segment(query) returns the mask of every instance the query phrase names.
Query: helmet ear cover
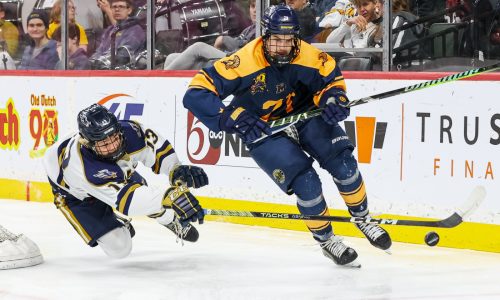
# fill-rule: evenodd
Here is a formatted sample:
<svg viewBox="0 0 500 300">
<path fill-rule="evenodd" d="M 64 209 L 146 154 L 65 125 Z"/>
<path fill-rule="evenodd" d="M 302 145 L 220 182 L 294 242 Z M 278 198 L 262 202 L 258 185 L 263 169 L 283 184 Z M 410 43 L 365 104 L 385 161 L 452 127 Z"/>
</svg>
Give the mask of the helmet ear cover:
<svg viewBox="0 0 500 300">
<path fill-rule="evenodd" d="M 101 160 L 114 161 L 118 160 L 125 154 L 126 146 L 126 142 L 121 125 L 116 117 L 103 106 L 98 104 L 94 104 L 81 111 L 78 115 L 77 120 L 79 129 L 79 133 L 83 140 L 82 145 L 89 149 Z M 115 139 L 119 139 L 119 144 L 114 152 L 107 153 L 108 147 L 118 141 Z M 110 141 L 96 148 L 96 143 L 106 140 L 106 138 Z"/>
<path fill-rule="evenodd" d="M 299 55 L 300 49 L 300 27 L 297 15 L 291 7 L 282 4 L 280 5 L 270 6 L 265 12 L 261 22 L 263 30 L 264 54 L 269 63 L 281 66 L 288 64 Z M 294 39 L 291 51 L 286 55 L 281 55 L 271 54 L 269 42 L 271 35 L 293 35 Z"/>
</svg>

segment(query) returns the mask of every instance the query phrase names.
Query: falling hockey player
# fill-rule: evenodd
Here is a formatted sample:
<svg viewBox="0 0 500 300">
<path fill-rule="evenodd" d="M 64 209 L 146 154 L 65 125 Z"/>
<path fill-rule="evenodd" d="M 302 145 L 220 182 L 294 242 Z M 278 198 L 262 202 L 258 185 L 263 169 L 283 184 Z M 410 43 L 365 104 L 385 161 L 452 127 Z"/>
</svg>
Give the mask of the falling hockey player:
<svg viewBox="0 0 500 300">
<path fill-rule="evenodd" d="M 251 156 L 285 193 L 297 195 L 297 205 L 300 212 L 307 215 L 328 215 L 328 208 L 322 193 L 322 187 L 319 176 L 312 166 L 314 160 L 331 175 L 352 216 L 365 217 L 369 214 L 365 185 L 352 152 L 354 147 L 338 123 L 347 118 L 350 112 L 345 106 L 348 102 L 344 79 L 333 58 L 299 39 L 299 23 L 295 12 L 285 4 L 267 8 L 262 20 L 263 34 L 232 55 L 216 62 L 213 67 L 202 69 L 192 80 L 184 97 L 184 106 L 188 109 L 211 130 L 216 132 L 223 131 L 239 135 L 248 148 Z M 330 221 L 306 221 L 306 224 L 325 255 L 340 265 L 358 266 L 356 251 L 343 243 L 341 238 L 334 235 Z M 274 135 L 266 122 L 307 111 L 316 107 L 324 108 L 322 115 L 296 124 Z M 391 245 L 391 238 L 383 228 L 374 224 L 355 224 L 373 246 L 387 251 Z M 221 101 L 230 95 L 235 96 L 227 107 Z M 254 142 L 263 135 L 272 135 Z"/>
<path fill-rule="evenodd" d="M 53 145 L 45 154 L 44 164 L 54 196 L 54 203 L 86 243 L 92 247 L 99 245 L 108 256 L 115 258 L 127 257 L 132 248 L 132 238 L 135 233 L 129 218 L 122 215 L 147 215 L 153 218 L 176 234 L 178 238 L 192 242 L 197 241 L 199 235 L 197 229 L 188 222 L 203 221 L 203 211 L 197 200 L 189 191 L 189 187 L 198 188 L 208 184 L 208 179 L 203 169 L 193 166 L 181 165 L 170 143 L 151 130 L 133 121 L 120 121 L 104 107 L 95 103 L 79 112 L 77 119 L 79 132 Z M 164 188 L 156 189 L 148 186 L 144 178 L 135 170 L 139 162 L 152 169 L 153 173 L 169 175 L 170 185 Z M 115 213 L 113 208 L 121 214 Z"/>
</svg>

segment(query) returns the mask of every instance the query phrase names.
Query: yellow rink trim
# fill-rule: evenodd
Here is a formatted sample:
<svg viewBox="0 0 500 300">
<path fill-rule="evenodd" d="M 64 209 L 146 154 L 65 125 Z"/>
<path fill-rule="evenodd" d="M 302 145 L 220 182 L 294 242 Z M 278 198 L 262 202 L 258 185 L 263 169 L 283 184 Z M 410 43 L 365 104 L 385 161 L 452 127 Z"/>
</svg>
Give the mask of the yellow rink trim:
<svg viewBox="0 0 500 300">
<path fill-rule="evenodd" d="M 424 237 L 429 230 L 439 233 L 440 239 L 438 246 L 500 253 L 500 225 L 465 222 L 454 228 L 444 229 L 426 227 L 396 226 L 384 225 L 383 227 L 389 231 L 393 241 L 418 244 L 424 244 Z M 40 202 L 53 202 L 52 196 L 49 184 L 42 182 L 30 182 L 7 179 L 0 179 L 0 198 L 35 201 Z M 203 207 L 214 209 L 239 210 L 246 211 L 263 211 L 289 213 L 299 213 L 295 205 L 275 204 L 205 197 L 198 197 Z M 258 218 L 213 216 L 206 216 L 206 220 L 248 225 L 261 226 L 300 231 L 308 231 L 303 221 Z M 334 222 L 333 226 L 336 234 L 345 236 L 364 237 L 353 224 Z M 384 214 L 373 217 L 423 220 L 430 220 L 425 218 L 403 216 Z M 339 215 L 348 216 L 347 210 L 330 209 L 330 215 Z"/>
</svg>

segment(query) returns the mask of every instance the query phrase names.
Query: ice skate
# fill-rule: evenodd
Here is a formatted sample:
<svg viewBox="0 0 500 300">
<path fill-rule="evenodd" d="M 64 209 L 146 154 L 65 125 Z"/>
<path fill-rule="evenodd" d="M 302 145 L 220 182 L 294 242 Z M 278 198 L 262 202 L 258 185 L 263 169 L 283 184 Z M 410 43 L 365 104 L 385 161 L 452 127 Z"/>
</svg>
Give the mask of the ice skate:
<svg viewBox="0 0 500 300">
<path fill-rule="evenodd" d="M 179 239 L 182 241 L 196 242 L 199 238 L 199 234 L 197 230 L 194 226 L 189 223 L 184 227 L 183 227 L 176 217 L 171 223 L 164 225 L 164 226 L 173 232 L 177 237 Z"/>
<path fill-rule="evenodd" d="M 342 242 L 342 238 L 337 236 L 332 236 L 327 240 L 319 243 L 322 248 L 322 251 L 325 256 L 333 260 L 337 265 L 349 267 L 359 268 L 362 266 L 355 260 L 358 256 L 356 252 L 353 248 L 347 246 Z"/>
<path fill-rule="evenodd" d="M 358 228 L 365 236 L 373 246 L 383 250 L 390 254 L 391 253 L 389 249 L 391 247 L 392 243 L 391 239 L 389 235 L 385 229 L 376 224 L 364 223 L 357 223 L 355 224 Z"/>
</svg>

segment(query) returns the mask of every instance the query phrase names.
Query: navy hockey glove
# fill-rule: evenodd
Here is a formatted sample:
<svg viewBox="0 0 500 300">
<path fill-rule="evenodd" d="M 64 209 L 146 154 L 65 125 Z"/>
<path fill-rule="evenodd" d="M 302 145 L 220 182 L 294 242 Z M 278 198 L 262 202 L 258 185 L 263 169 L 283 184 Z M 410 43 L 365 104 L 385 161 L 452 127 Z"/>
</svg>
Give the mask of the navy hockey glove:
<svg viewBox="0 0 500 300">
<path fill-rule="evenodd" d="M 188 187 L 197 188 L 204 186 L 208 184 L 208 178 L 205 172 L 202 168 L 196 166 L 180 165 L 172 170 L 169 175 L 170 180 L 170 184 L 174 186 L 175 185 L 184 184 Z"/>
<path fill-rule="evenodd" d="M 220 122 L 220 128 L 228 133 L 237 133 L 240 137 L 245 143 L 254 141 L 259 138 L 264 134 L 267 135 L 271 135 L 272 131 L 268 124 L 267 124 L 255 115 L 241 107 L 226 107 L 221 115 Z"/>
<path fill-rule="evenodd" d="M 350 114 L 350 108 L 344 107 L 350 102 L 344 92 L 339 92 L 334 95 L 330 96 L 326 101 L 323 111 L 321 115 L 325 122 L 331 125 L 333 125 L 346 119 Z"/>
<path fill-rule="evenodd" d="M 189 222 L 197 222 L 198 220 L 199 224 L 203 224 L 204 212 L 198 201 L 189 191 L 188 187 L 180 185 L 182 186 L 173 187 L 169 188 L 166 192 L 162 203 L 164 207 L 173 209 L 175 214 L 184 228 Z"/>
</svg>

